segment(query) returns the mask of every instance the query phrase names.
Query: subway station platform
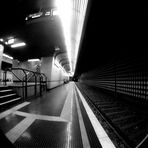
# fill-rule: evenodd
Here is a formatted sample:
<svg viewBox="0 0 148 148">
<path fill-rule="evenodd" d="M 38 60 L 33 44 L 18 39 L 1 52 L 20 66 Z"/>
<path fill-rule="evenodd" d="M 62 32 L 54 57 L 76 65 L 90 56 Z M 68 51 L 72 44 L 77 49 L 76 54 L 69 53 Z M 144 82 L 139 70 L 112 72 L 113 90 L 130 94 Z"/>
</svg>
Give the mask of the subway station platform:
<svg viewBox="0 0 148 148">
<path fill-rule="evenodd" d="M 91 148 L 89 147 L 96 148 L 114 148 L 114 145 L 101 125 L 78 88 L 73 81 L 69 83 L 64 85 L 62 85 L 49 91 L 41 97 L 38 97 L 22 103 L 10 109 L 0 113 L 0 127 L 2 131 L 7 138 L 14 147 L 27 148 L 31 147 L 31 148 L 35 147 L 42 148 L 40 147 L 65 148 Z"/>
</svg>

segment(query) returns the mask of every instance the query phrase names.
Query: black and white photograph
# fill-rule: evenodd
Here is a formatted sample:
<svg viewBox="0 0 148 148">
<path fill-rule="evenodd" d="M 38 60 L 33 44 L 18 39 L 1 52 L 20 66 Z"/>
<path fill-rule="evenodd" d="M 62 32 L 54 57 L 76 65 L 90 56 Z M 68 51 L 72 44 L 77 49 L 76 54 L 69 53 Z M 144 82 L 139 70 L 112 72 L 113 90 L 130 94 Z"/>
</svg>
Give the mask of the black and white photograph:
<svg viewBox="0 0 148 148">
<path fill-rule="evenodd" d="M 148 11 L 147 4 L 143 7 L 132 5 L 128 2 L 111 2 L 95 0 L 1 0 L 0 5 L 0 106 L 0 148 L 148 148 Z"/>
</svg>

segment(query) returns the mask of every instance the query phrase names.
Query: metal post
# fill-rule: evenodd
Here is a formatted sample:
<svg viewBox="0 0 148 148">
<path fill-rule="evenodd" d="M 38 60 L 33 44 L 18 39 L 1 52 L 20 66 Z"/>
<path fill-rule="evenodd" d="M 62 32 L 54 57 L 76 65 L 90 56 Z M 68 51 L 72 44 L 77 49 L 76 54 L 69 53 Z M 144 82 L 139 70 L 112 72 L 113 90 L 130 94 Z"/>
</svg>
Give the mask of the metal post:
<svg viewBox="0 0 148 148">
<path fill-rule="evenodd" d="M 42 94 L 41 90 L 42 92 L 41 83 L 41 75 L 40 77 L 40 97 Z"/>
<path fill-rule="evenodd" d="M 6 87 L 7 83 L 7 71 L 4 71 L 4 84 Z"/>
<path fill-rule="evenodd" d="M 25 72 L 25 99 L 27 99 L 27 74 Z"/>
<path fill-rule="evenodd" d="M 22 94 L 23 98 L 22 96 L 22 101 L 26 100 L 24 98 L 24 83 L 22 79 Z"/>
<path fill-rule="evenodd" d="M 35 97 L 37 94 L 37 78 L 36 74 L 34 74 L 35 76 Z"/>
<path fill-rule="evenodd" d="M 41 85 L 42 81 L 41 83 L 42 79 L 41 74 L 40 76 L 40 97 L 42 94 L 42 83 Z"/>
<path fill-rule="evenodd" d="M 46 78 L 46 92 L 47 90 L 47 76 Z"/>
</svg>

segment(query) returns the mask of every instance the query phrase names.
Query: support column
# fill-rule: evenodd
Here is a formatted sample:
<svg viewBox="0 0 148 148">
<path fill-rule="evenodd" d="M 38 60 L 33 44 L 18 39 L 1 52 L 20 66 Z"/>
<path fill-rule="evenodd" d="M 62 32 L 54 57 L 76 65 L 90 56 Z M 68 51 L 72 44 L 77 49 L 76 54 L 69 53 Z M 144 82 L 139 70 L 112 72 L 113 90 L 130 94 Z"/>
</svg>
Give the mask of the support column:
<svg viewBox="0 0 148 148">
<path fill-rule="evenodd" d="M 3 55 L 4 47 L 1 43 L 0 46 L 0 79 L 3 79 L 3 75 L 1 70 L 1 66 Z"/>
<path fill-rule="evenodd" d="M 49 56 L 51 57 L 42 57 L 41 60 L 41 73 L 44 73 L 47 77 L 48 82 L 47 83 L 47 89 L 50 89 L 50 84 L 52 71 L 53 57 L 54 56 Z"/>
<path fill-rule="evenodd" d="M 1 43 L 0 46 L 0 69 L 1 71 L 1 66 L 3 55 L 4 47 Z"/>
</svg>

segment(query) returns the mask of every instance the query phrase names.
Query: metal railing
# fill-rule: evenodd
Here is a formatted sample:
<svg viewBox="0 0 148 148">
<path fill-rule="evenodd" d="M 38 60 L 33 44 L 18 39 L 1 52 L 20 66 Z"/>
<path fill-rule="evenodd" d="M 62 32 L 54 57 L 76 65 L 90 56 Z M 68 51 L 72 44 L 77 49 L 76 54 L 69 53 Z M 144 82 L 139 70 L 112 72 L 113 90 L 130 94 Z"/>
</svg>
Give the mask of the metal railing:
<svg viewBox="0 0 148 148">
<path fill-rule="evenodd" d="M 37 85 L 39 85 L 40 89 L 40 94 L 41 96 L 44 89 L 47 90 L 47 78 L 45 74 L 37 72 L 32 71 L 27 69 L 19 68 L 8 68 L 10 69 L 5 69 L 3 76 L 3 81 L 4 85 L 7 85 L 8 83 L 7 79 L 7 75 L 8 71 L 12 73 L 14 79 L 13 80 L 13 84 L 16 84 L 17 87 L 18 85 L 22 87 L 23 89 L 23 99 L 27 99 L 28 93 L 27 87 L 31 85 L 34 85 L 34 90 L 35 94 L 34 94 L 36 97 L 37 93 Z M 16 86 L 14 85 L 13 85 L 14 87 Z"/>
</svg>

